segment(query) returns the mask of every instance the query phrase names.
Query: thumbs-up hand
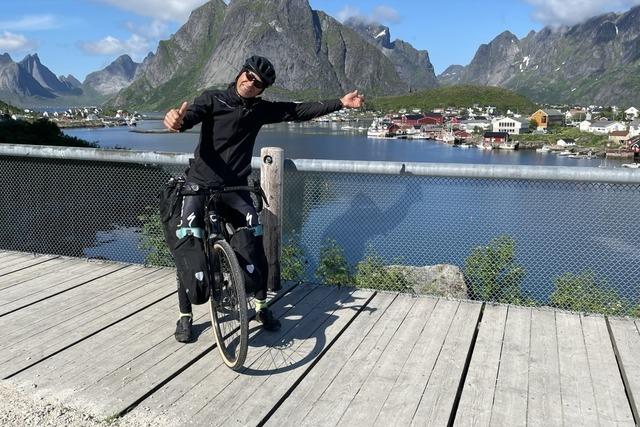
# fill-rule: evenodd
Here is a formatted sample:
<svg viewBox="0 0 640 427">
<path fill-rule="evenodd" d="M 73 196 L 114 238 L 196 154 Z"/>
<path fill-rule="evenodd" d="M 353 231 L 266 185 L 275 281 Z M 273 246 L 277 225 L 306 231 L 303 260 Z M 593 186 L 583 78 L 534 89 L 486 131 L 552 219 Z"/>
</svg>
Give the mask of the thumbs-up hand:
<svg viewBox="0 0 640 427">
<path fill-rule="evenodd" d="M 188 102 L 184 101 L 179 109 L 172 109 L 167 112 L 164 119 L 164 124 L 166 128 L 170 131 L 175 132 L 179 131 L 183 123 L 183 119 L 186 113 L 188 106 Z"/>
</svg>

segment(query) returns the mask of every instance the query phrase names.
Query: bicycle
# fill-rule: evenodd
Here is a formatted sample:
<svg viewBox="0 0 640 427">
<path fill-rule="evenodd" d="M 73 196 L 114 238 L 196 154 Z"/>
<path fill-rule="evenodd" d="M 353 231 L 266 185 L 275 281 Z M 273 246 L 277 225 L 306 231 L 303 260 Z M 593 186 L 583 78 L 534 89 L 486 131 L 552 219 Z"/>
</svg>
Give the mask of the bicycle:
<svg viewBox="0 0 640 427">
<path fill-rule="evenodd" d="M 204 248 L 209 269 L 211 288 L 209 303 L 212 327 L 220 354 L 225 364 L 233 370 L 238 370 L 242 367 L 247 355 L 248 345 L 248 303 L 243 274 L 236 255 L 229 242 L 234 228 L 223 219 L 217 212 L 216 206 L 221 193 L 239 191 L 248 191 L 256 195 L 256 209 L 258 213 L 262 211 L 263 201 L 269 207 L 265 194 L 258 183 L 251 186 L 236 186 L 212 188 L 205 188 L 194 185 L 188 189 L 182 188 L 180 192 L 181 196 L 205 194 L 204 213 L 205 221 Z"/>
</svg>

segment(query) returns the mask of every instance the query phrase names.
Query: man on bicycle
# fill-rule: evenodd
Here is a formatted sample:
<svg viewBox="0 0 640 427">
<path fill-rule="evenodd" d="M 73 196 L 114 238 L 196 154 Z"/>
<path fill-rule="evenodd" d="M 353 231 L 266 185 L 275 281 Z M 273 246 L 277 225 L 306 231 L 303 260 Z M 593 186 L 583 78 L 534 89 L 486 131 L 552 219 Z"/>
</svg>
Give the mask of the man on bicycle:
<svg viewBox="0 0 640 427">
<path fill-rule="evenodd" d="M 233 83 L 225 90 L 206 90 L 190 105 L 184 101 L 179 109 L 172 109 L 166 113 L 164 124 L 170 131 L 183 132 L 202 122 L 198 146 L 194 154 L 194 159 L 187 172 L 187 181 L 204 187 L 233 186 L 247 185 L 247 179 L 251 172 L 251 160 L 256 137 L 261 127 L 266 124 L 288 121 L 306 121 L 345 108 L 360 108 L 365 100 L 357 91 L 348 93 L 339 99 L 302 103 L 265 101 L 260 96 L 265 89 L 273 84 L 276 78 L 275 70 L 269 59 L 259 56 L 253 56 L 247 59 Z M 256 259 L 247 271 L 260 273 L 259 288 L 255 293 L 256 305 L 256 320 L 262 323 L 264 329 L 274 331 L 280 329 L 280 323 L 267 306 L 267 265 L 262 244 L 262 227 L 249 192 L 223 193 L 221 202 L 224 209 L 219 214 L 235 227 L 246 227 L 253 231 Z M 178 239 L 190 234 L 202 240 L 204 226 L 202 196 L 185 196 L 182 203 L 181 220 L 176 231 Z M 180 314 L 175 334 L 176 341 L 188 343 L 191 339 L 192 313 L 190 301 L 184 287 L 178 279 L 178 295 Z"/>
</svg>

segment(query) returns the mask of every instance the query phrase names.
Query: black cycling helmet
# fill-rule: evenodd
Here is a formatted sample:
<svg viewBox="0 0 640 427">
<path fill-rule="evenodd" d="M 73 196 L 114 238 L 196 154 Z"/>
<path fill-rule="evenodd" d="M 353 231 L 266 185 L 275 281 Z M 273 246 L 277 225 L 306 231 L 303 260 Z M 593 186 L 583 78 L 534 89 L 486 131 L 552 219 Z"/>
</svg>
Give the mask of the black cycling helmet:
<svg viewBox="0 0 640 427">
<path fill-rule="evenodd" d="M 264 57 L 254 55 L 249 58 L 247 58 L 243 66 L 243 70 L 249 70 L 253 72 L 258 75 L 266 87 L 272 86 L 276 79 L 276 75 L 275 70 L 272 63 L 268 59 Z"/>
</svg>

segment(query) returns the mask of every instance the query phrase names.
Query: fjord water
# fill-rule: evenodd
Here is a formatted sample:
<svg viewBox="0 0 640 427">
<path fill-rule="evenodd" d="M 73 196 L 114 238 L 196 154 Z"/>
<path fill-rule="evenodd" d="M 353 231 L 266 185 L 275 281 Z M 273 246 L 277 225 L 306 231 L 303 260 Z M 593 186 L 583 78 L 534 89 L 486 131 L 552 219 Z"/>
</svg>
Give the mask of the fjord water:
<svg viewBox="0 0 640 427">
<path fill-rule="evenodd" d="M 447 263 L 462 267 L 474 247 L 487 245 L 491 239 L 504 234 L 513 237 L 516 243 L 516 260 L 527 269 L 523 287 L 539 300 L 544 300 L 551 292 L 554 279 L 566 272 L 577 274 L 592 270 L 599 279 L 616 288 L 625 298 L 638 300 L 640 279 L 640 252 L 626 218 L 635 217 L 640 208 L 637 188 L 594 188 L 578 183 L 486 183 L 481 180 L 428 180 L 410 177 L 406 180 L 390 180 L 384 177 L 367 177 L 335 176 L 330 178 L 333 191 L 330 197 L 303 201 L 293 191 L 285 195 L 286 200 L 300 205 L 288 210 L 285 219 L 286 233 L 295 229 L 309 258 L 307 277 L 313 281 L 313 271 L 318 262 L 319 242 L 332 237 L 345 249 L 346 257 L 352 265 L 361 260 L 370 246 L 386 261 L 419 266 Z M 595 159 L 573 159 L 527 150 L 516 151 L 464 149 L 432 141 L 380 139 L 369 139 L 364 132 L 341 131 L 342 123 L 267 125 L 259 134 L 254 155 L 264 146 L 283 147 L 287 158 L 305 158 L 378 161 L 602 167 L 617 167 L 621 163 Z M 198 130 L 181 134 L 135 133 L 126 128 L 68 130 L 64 133 L 99 143 L 101 147 L 125 147 L 133 150 L 152 151 L 193 152 L 198 140 Z M 106 230 L 96 238 L 99 243 L 85 251 L 86 255 L 116 259 L 120 248 L 136 246 L 138 241 L 137 230 Z M 143 121 L 139 129 L 161 129 L 160 121 Z M 121 261 L 143 262 L 145 253 L 138 251 L 140 258 Z"/>
</svg>

